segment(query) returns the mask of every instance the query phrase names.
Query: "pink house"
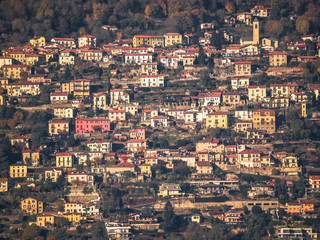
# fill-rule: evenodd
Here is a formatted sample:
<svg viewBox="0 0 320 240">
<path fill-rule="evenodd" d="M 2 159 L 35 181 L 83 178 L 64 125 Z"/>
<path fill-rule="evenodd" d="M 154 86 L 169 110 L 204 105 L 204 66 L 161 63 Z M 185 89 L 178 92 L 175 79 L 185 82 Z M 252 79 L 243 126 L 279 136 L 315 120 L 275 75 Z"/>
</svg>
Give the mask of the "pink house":
<svg viewBox="0 0 320 240">
<path fill-rule="evenodd" d="M 86 119 L 76 119 L 75 121 L 76 133 L 90 133 L 98 131 L 104 132 L 106 131 L 110 131 L 111 129 L 110 124 L 110 120 L 103 118 L 88 118 Z"/>
</svg>

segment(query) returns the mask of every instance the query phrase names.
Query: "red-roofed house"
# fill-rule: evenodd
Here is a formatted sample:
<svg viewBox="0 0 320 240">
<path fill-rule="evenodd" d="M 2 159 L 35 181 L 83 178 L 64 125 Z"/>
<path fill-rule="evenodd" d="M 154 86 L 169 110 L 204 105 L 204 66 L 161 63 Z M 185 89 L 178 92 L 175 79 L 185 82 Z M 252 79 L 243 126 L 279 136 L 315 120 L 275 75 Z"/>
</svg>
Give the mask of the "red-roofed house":
<svg viewBox="0 0 320 240">
<path fill-rule="evenodd" d="M 168 121 L 167 117 L 163 116 L 158 115 L 160 116 L 155 116 L 151 118 L 151 126 L 155 128 L 156 127 L 166 127 L 164 128 L 168 127 Z"/>
<path fill-rule="evenodd" d="M 228 113 L 226 112 L 212 112 L 206 115 L 206 127 L 209 128 L 220 128 L 227 129 L 228 127 Z"/>
<path fill-rule="evenodd" d="M 197 161 L 196 164 L 196 168 L 197 174 L 203 175 L 204 174 L 213 174 L 213 168 L 210 162 L 208 161 Z"/>
<path fill-rule="evenodd" d="M 250 11 L 253 16 L 260 17 L 264 17 L 264 18 L 268 17 L 270 12 L 271 8 L 267 7 L 265 7 L 262 5 L 256 5 L 255 7 L 250 10 Z"/>
<path fill-rule="evenodd" d="M 110 103 L 111 105 L 115 105 L 121 103 L 130 103 L 130 97 L 128 93 L 126 93 L 121 89 L 112 89 L 110 92 Z"/>
<path fill-rule="evenodd" d="M 71 48 L 76 48 L 76 44 L 74 39 L 72 38 L 52 38 L 51 41 L 53 43 L 57 43 L 62 46 L 65 46 Z"/>
<path fill-rule="evenodd" d="M 109 110 L 108 112 L 108 116 L 111 122 L 124 121 L 126 120 L 126 111 L 124 110 Z"/>
<path fill-rule="evenodd" d="M 297 92 L 298 88 L 298 84 L 287 83 L 285 84 L 270 84 L 271 94 L 273 98 L 290 98 L 290 97 L 292 93 Z"/>
<path fill-rule="evenodd" d="M 59 103 L 63 103 L 68 102 L 68 94 L 66 93 L 51 93 L 50 96 L 50 101 L 52 104 Z"/>
<path fill-rule="evenodd" d="M 309 176 L 309 183 L 311 187 L 312 192 L 313 191 L 315 191 L 319 192 L 320 190 L 320 175 L 316 175 L 312 176 Z"/>
<path fill-rule="evenodd" d="M 141 87 L 164 87 L 164 75 L 162 74 L 158 74 L 160 75 L 141 75 L 140 77 Z"/>
<path fill-rule="evenodd" d="M 272 66 L 286 66 L 287 64 L 287 54 L 288 56 L 287 52 L 273 51 L 275 52 L 270 52 L 269 55 L 269 65 Z"/>
<path fill-rule="evenodd" d="M 127 171 L 131 172 L 135 172 L 135 166 L 131 163 L 120 163 L 122 164 L 107 166 L 106 168 L 106 172 L 108 172 L 112 174 L 118 173 L 122 173 Z"/>
<path fill-rule="evenodd" d="M 127 151 L 130 152 L 139 152 L 147 148 L 147 140 L 145 139 L 132 139 L 127 141 Z"/>
<path fill-rule="evenodd" d="M 251 68 L 252 62 L 244 61 L 240 62 L 236 62 L 234 63 L 235 69 L 235 74 L 236 76 L 240 76 L 251 75 Z"/>
<path fill-rule="evenodd" d="M 8 178 L 0 178 L 0 192 L 4 192 L 8 191 Z"/>
<path fill-rule="evenodd" d="M 220 105 L 221 101 L 221 92 L 213 92 L 211 93 L 199 93 L 198 98 L 199 104 L 202 106 L 215 106 Z"/>
<path fill-rule="evenodd" d="M 49 135 L 56 135 L 69 133 L 69 122 L 62 120 L 57 119 L 55 120 L 50 120 L 49 123 Z"/>
<path fill-rule="evenodd" d="M 242 167 L 261 167 L 260 156 L 261 158 L 261 151 L 256 149 L 247 149 L 238 153 L 238 161 Z"/>
<path fill-rule="evenodd" d="M 94 36 L 88 35 L 84 35 L 86 36 L 79 37 L 78 40 L 78 46 L 79 48 L 87 46 L 96 47 L 96 37 Z"/>
<path fill-rule="evenodd" d="M 66 175 L 68 183 L 79 185 L 77 184 L 84 184 L 88 186 L 94 186 L 94 175 L 86 171 L 72 172 L 68 171 L 68 172 Z"/>
</svg>

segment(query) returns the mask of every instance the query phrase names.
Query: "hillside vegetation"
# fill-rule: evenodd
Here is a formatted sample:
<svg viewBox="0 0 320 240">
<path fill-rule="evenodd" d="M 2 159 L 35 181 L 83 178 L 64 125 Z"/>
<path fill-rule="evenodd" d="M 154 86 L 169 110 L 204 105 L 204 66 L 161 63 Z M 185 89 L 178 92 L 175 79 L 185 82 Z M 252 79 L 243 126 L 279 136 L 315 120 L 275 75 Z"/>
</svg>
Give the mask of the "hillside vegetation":
<svg viewBox="0 0 320 240">
<path fill-rule="evenodd" d="M 174 31 L 182 33 L 187 32 L 197 32 L 201 22 L 214 22 L 217 28 L 222 23 L 224 15 L 247 11 L 256 5 L 261 4 L 272 7 L 271 17 L 266 23 L 266 33 L 279 37 L 285 37 L 295 32 L 303 34 L 320 32 L 320 0 L 279 0 L 275 1 L 247 0 L 175 0 L 82 0 L 55 1 L 45 0 L 2 0 L 0 4 L 0 29 L 1 35 L 0 44 L 17 43 L 22 43 L 34 36 L 44 36 L 49 39 L 53 37 L 77 37 L 86 33 L 96 35 L 99 42 L 107 42 L 117 37 L 122 37 L 126 38 L 139 33 L 160 33 Z M 101 29 L 101 25 L 116 25 L 120 30 L 117 36 Z M 296 21 L 287 21 L 289 14 L 296 14 Z"/>
</svg>

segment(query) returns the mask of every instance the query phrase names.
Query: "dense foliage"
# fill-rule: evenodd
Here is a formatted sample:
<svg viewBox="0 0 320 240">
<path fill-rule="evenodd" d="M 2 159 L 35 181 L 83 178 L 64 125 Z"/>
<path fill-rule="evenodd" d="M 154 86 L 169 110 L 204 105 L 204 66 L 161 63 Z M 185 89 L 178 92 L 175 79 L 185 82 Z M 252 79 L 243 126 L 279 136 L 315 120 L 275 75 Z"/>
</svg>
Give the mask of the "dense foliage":
<svg viewBox="0 0 320 240">
<path fill-rule="evenodd" d="M 0 4 L 1 17 L 0 21 L 1 43 L 13 42 L 14 43 L 27 41 L 31 36 L 44 36 L 49 39 L 53 37 L 76 37 L 87 33 L 96 35 L 99 42 L 108 41 L 115 38 L 115 35 L 101 29 L 102 24 L 116 25 L 120 30 L 118 37 L 131 37 L 133 34 L 155 30 L 187 32 L 196 31 L 201 22 L 213 22 L 218 27 L 223 21 L 222 17 L 227 14 L 250 10 L 254 5 L 261 4 L 272 7 L 271 18 L 265 24 L 265 32 L 274 36 L 290 36 L 292 32 L 304 34 L 311 32 L 319 32 L 320 26 L 320 14 L 317 1 L 313 0 L 295 1 L 284 0 L 276 1 L 267 1 L 253 0 L 249 1 L 239 0 L 226 1 L 222 0 L 188 0 L 184 1 L 170 0 L 123 0 L 119 1 L 113 0 L 85 0 L 55 1 L 43 0 L 39 1 L 31 0 L 3 0 Z M 296 22 L 286 20 L 291 13 L 297 14 Z"/>
</svg>

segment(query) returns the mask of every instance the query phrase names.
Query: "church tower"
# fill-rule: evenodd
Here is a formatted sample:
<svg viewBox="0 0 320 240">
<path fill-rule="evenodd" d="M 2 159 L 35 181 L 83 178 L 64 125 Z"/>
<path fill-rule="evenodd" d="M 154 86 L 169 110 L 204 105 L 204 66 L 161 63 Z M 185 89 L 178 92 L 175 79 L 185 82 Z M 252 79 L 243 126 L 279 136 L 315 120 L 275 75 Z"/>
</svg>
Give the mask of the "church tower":
<svg viewBox="0 0 320 240">
<path fill-rule="evenodd" d="M 253 44 L 255 44 L 259 45 L 259 41 L 260 35 L 259 36 L 260 31 L 259 26 L 259 22 L 257 18 L 255 18 L 253 22 Z"/>
</svg>

